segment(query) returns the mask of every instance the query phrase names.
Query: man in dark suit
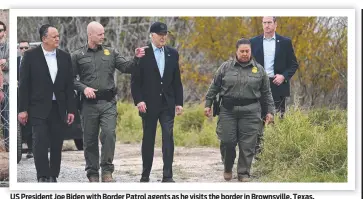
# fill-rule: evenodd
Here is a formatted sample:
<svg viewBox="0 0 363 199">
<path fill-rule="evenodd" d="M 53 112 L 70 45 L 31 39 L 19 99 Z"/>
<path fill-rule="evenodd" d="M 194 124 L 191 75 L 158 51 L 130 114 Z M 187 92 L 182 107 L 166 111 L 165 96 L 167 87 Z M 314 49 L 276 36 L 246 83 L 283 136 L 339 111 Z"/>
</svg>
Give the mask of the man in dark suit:
<svg viewBox="0 0 363 199">
<path fill-rule="evenodd" d="M 26 138 L 27 145 L 28 147 L 28 151 L 26 157 L 27 158 L 31 158 L 33 157 L 32 148 L 32 138 L 31 127 L 28 122 L 27 124 L 21 126 L 22 135 Z M 27 40 L 23 40 L 19 42 L 19 44 L 18 49 L 20 53 L 20 56 L 17 57 L 17 68 L 18 66 L 17 80 L 19 81 L 20 70 L 21 68 L 21 64 L 20 64 L 25 52 L 30 48 L 29 42 Z"/>
<path fill-rule="evenodd" d="M 296 58 L 292 44 L 291 39 L 280 35 L 276 34 L 276 28 L 277 26 L 276 17 L 267 16 L 262 19 L 264 34 L 255 37 L 250 40 L 251 41 L 252 53 L 258 63 L 260 63 L 265 69 L 269 77 L 271 90 L 275 104 L 276 112 L 280 112 L 280 117 L 283 118 L 285 112 L 286 102 L 286 97 L 290 96 L 290 80 L 295 73 L 298 68 L 298 64 Z M 266 106 L 262 104 L 262 117 L 264 117 L 266 113 Z M 262 134 L 258 140 L 258 146 L 257 152 L 260 152 L 259 145 L 260 140 L 262 139 Z"/>
<path fill-rule="evenodd" d="M 132 74 L 131 87 L 132 96 L 142 118 L 143 128 L 142 153 L 143 166 L 142 175 L 140 182 L 149 182 L 149 177 L 151 170 L 153 161 L 156 130 L 158 119 L 162 129 L 162 143 L 163 161 L 164 165 L 163 170 L 163 177 L 162 182 L 174 182 L 173 178 L 172 167 L 174 151 L 173 129 L 175 113 L 178 115 L 182 114 L 183 98 L 183 89 L 181 81 L 179 65 L 179 54 L 175 49 L 165 45 L 168 33 L 166 23 L 155 22 L 150 29 L 151 44 L 149 44 L 145 50 L 145 56 L 140 59 L 138 65 Z"/>
<path fill-rule="evenodd" d="M 73 79 L 71 58 L 69 54 L 59 49 L 57 49 L 59 45 L 59 35 L 56 28 L 48 24 L 40 27 L 39 31 L 42 44 L 35 48 L 25 52 L 21 65 L 22 69 L 20 74 L 19 97 L 20 98 L 18 119 L 23 125 L 29 122 L 32 127 L 33 139 L 33 150 L 38 182 L 56 182 L 60 171 L 61 159 L 61 154 L 63 142 L 63 132 L 66 127 L 66 122 L 69 126 L 74 120 L 74 114 L 76 110 L 73 95 Z M 48 146 L 50 149 L 50 162 L 48 158 Z"/>
</svg>

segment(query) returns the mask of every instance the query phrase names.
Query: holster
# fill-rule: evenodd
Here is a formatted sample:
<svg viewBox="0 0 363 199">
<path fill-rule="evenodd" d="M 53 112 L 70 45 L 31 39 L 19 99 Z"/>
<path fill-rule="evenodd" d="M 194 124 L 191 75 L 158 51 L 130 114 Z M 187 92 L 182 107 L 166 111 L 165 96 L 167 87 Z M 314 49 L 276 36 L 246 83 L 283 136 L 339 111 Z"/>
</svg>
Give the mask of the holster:
<svg viewBox="0 0 363 199">
<path fill-rule="evenodd" d="M 215 98 L 214 96 L 213 103 L 213 117 L 217 117 L 215 116 L 219 115 L 220 111 L 221 96 L 218 96 L 218 101 L 216 96 Z"/>
</svg>

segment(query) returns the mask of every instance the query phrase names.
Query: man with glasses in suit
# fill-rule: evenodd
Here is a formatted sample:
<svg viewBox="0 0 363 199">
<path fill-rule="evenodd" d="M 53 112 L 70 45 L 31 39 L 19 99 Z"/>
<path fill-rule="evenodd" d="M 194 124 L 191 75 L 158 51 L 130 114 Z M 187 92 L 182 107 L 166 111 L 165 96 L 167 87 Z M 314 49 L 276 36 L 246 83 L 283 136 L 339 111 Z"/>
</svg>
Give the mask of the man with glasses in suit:
<svg viewBox="0 0 363 199">
<path fill-rule="evenodd" d="M 28 145 L 28 151 L 26 157 L 27 158 L 31 158 L 33 157 L 32 148 L 32 137 L 31 128 L 29 124 L 28 123 L 26 124 L 21 126 L 22 135 L 25 137 L 26 137 L 27 147 Z M 23 57 L 25 52 L 30 48 L 29 42 L 26 40 L 21 40 L 19 43 L 18 49 L 20 53 L 20 56 L 17 57 L 17 66 L 18 68 L 17 79 L 19 82 L 19 78 L 21 67 L 21 61 Z"/>
</svg>

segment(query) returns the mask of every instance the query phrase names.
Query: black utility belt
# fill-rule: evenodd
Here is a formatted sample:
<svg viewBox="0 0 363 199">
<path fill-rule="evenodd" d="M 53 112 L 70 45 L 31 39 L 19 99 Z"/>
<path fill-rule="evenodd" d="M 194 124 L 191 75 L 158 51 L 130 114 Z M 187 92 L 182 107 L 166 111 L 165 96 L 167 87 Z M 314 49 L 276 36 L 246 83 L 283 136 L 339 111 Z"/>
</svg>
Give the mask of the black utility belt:
<svg viewBox="0 0 363 199">
<path fill-rule="evenodd" d="M 235 106 L 246 106 L 251 104 L 259 102 L 258 101 L 258 99 L 241 99 L 231 98 L 227 98 L 223 97 L 222 100 L 222 104 L 225 108 L 230 109 L 231 109 Z"/>
<path fill-rule="evenodd" d="M 92 99 L 88 98 L 83 94 L 83 98 L 87 101 L 103 100 L 110 101 L 115 98 L 116 92 L 113 90 L 98 90 L 100 91 L 95 91 L 96 98 Z"/>
</svg>

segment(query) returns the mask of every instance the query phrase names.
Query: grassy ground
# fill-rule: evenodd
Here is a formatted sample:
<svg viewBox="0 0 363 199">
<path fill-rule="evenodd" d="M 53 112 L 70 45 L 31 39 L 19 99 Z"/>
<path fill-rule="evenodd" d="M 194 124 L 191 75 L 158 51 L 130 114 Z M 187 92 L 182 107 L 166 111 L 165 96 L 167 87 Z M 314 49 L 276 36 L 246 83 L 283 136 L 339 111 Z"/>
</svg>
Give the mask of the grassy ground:
<svg viewBox="0 0 363 199">
<path fill-rule="evenodd" d="M 264 150 L 260 157 L 262 159 L 254 164 L 254 172 L 259 176 L 261 181 L 268 182 L 347 182 L 347 112 L 344 110 L 330 110 L 326 109 L 304 110 L 304 111 L 297 108 L 290 108 L 284 120 L 275 119 L 275 124 L 266 127 L 265 132 Z M 175 146 L 207 146 L 218 147 L 219 143 L 215 131 L 217 118 L 206 118 L 203 114 L 203 107 L 196 105 L 184 107 L 184 115 L 175 118 L 174 133 Z M 136 108 L 132 104 L 118 103 L 118 110 L 117 138 L 124 143 L 139 143 L 142 138 L 142 128 L 141 119 L 138 115 Z M 157 145 L 161 145 L 161 136 L 160 125 L 158 125 L 156 143 Z"/>
</svg>

